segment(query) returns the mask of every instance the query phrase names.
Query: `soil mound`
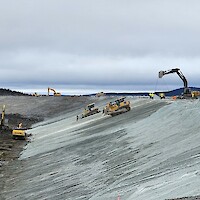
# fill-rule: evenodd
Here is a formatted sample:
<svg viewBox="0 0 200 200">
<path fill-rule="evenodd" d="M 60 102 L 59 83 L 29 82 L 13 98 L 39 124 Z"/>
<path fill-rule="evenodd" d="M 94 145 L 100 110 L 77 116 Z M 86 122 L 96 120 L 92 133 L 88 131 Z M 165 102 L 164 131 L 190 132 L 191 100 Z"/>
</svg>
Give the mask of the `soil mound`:
<svg viewBox="0 0 200 200">
<path fill-rule="evenodd" d="M 13 91 L 9 89 L 0 88 L 0 96 L 29 96 L 29 94 L 24 93 L 17 91 Z"/>
</svg>

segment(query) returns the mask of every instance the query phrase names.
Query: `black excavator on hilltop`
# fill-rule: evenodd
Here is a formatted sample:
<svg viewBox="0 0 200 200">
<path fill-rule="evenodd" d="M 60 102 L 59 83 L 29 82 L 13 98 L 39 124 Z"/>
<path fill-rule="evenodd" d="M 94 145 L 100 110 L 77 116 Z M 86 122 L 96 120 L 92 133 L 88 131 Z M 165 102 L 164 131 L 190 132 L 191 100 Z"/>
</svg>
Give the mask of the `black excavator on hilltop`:
<svg viewBox="0 0 200 200">
<path fill-rule="evenodd" d="M 193 98 L 197 98 L 192 92 L 190 88 L 188 86 L 188 82 L 184 75 L 183 74 L 180 70 L 179 68 L 173 68 L 175 69 L 171 69 L 166 71 L 160 71 L 159 74 L 159 78 L 161 78 L 165 75 L 173 73 L 175 73 L 180 77 L 184 84 L 184 89 L 183 94 L 180 95 L 182 96 L 177 97 L 183 99 Z"/>
</svg>

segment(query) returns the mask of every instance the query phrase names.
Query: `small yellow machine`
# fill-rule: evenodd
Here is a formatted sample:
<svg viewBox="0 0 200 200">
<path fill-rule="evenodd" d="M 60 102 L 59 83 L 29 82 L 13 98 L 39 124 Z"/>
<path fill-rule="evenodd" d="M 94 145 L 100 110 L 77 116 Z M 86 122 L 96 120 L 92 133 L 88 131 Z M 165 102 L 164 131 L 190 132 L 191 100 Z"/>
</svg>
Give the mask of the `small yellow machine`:
<svg viewBox="0 0 200 200">
<path fill-rule="evenodd" d="M 192 95 L 193 97 L 197 97 L 200 96 L 200 91 L 192 91 Z"/>
<path fill-rule="evenodd" d="M 61 93 L 56 92 L 55 89 L 51 88 L 48 87 L 48 97 L 50 95 L 50 91 L 53 91 L 55 97 L 56 96 L 61 96 Z"/>
<path fill-rule="evenodd" d="M 149 93 L 149 95 L 150 99 L 154 99 L 154 93 Z"/>
<path fill-rule="evenodd" d="M 39 97 L 40 95 L 36 92 L 32 94 L 32 96 Z"/>
<path fill-rule="evenodd" d="M 19 123 L 19 124 L 17 128 L 12 130 L 12 135 L 13 139 L 21 139 L 25 140 L 26 138 L 26 131 L 27 129 L 26 128 L 22 128 L 22 123 Z"/>
<path fill-rule="evenodd" d="M 130 108 L 130 103 L 129 101 L 125 101 L 125 97 L 121 97 L 123 98 L 120 98 L 116 100 L 113 102 L 109 102 L 104 109 L 104 113 L 107 115 L 115 116 L 126 112 L 130 111 L 131 107 Z"/>
<path fill-rule="evenodd" d="M 103 92 L 98 92 L 100 93 L 96 93 L 96 97 L 99 97 L 107 95 Z"/>
<path fill-rule="evenodd" d="M 95 104 L 93 103 L 88 105 L 87 105 L 82 114 L 81 117 L 82 118 L 88 117 L 88 116 L 96 114 L 100 112 L 98 108 L 95 108 Z"/>
<path fill-rule="evenodd" d="M 160 100 L 161 99 L 165 99 L 165 94 L 163 93 L 159 93 Z"/>
</svg>

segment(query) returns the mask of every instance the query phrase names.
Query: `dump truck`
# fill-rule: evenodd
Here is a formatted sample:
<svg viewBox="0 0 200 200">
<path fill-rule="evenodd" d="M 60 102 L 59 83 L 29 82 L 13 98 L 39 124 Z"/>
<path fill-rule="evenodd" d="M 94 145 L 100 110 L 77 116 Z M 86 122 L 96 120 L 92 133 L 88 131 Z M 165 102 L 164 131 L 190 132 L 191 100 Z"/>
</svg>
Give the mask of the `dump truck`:
<svg viewBox="0 0 200 200">
<path fill-rule="evenodd" d="M 90 103 L 92 104 L 87 105 L 84 109 L 83 113 L 81 114 L 81 118 L 84 118 L 98 113 L 101 112 L 98 108 L 95 107 L 95 103 Z"/>
<path fill-rule="evenodd" d="M 115 116 L 126 112 L 130 111 L 131 107 L 130 108 L 130 103 L 129 101 L 125 101 L 125 97 L 122 97 L 118 99 L 113 102 L 109 102 L 104 109 L 104 114 L 107 115 Z"/>
</svg>

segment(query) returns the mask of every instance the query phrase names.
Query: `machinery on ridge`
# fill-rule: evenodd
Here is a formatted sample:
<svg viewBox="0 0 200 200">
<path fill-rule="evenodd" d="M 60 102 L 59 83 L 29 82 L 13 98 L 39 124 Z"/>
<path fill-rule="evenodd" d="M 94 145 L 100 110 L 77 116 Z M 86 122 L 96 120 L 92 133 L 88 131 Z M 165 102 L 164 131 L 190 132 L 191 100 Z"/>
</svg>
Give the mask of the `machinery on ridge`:
<svg viewBox="0 0 200 200">
<path fill-rule="evenodd" d="M 109 102 L 104 109 L 104 114 L 107 115 L 115 116 L 126 112 L 130 111 L 131 107 L 130 108 L 130 103 L 129 101 L 125 101 L 125 97 L 122 97 L 118 99 L 113 102 Z"/>
<path fill-rule="evenodd" d="M 100 93 L 96 93 L 96 97 L 100 97 L 105 96 L 107 95 L 103 92 L 98 92 Z"/>
<path fill-rule="evenodd" d="M 50 91 L 52 91 L 54 94 L 54 96 L 61 96 L 61 93 L 56 92 L 55 89 L 48 87 L 48 97 L 50 95 Z"/>
<path fill-rule="evenodd" d="M 193 95 L 191 90 L 188 86 L 188 82 L 184 75 L 183 74 L 180 70 L 179 68 L 175 68 L 173 69 L 168 70 L 166 71 L 159 71 L 159 78 L 161 78 L 165 75 L 173 73 L 178 73 L 176 74 L 180 77 L 184 84 L 184 91 L 181 97 L 179 98 L 191 98 L 195 96 Z"/>
<path fill-rule="evenodd" d="M 81 118 L 83 118 L 87 117 L 91 115 L 97 114 L 98 113 L 102 111 L 99 111 L 99 109 L 95 107 L 95 103 L 92 103 L 88 105 L 85 107 L 83 114 L 82 112 Z"/>
</svg>

